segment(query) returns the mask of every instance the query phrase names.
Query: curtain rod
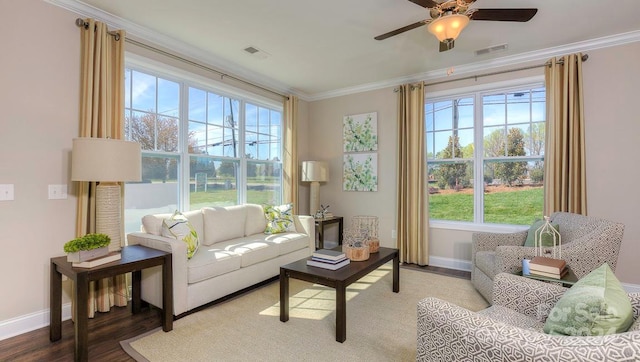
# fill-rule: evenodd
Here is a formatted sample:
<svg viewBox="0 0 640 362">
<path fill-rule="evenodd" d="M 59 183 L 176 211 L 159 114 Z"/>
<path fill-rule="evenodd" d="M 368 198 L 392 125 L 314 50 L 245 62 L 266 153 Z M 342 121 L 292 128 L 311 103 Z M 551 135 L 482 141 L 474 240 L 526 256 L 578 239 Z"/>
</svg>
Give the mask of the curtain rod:
<svg viewBox="0 0 640 362">
<path fill-rule="evenodd" d="M 285 99 L 289 99 L 288 96 L 272 90 L 236 77 L 191 60 L 182 57 L 177 55 L 152 46 L 126 37 L 124 41 L 174 59 L 219 75 L 222 81 L 225 77 L 261 90 L 277 95 Z M 80 18 L 76 18 L 76 24 L 78 27 L 82 27 L 86 29 L 89 23 Z M 115 40 L 120 40 L 120 35 L 116 32 L 107 32 L 111 35 L 115 37 Z"/>
<path fill-rule="evenodd" d="M 472 79 L 476 79 L 482 77 L 497 75 L 507 73 L 520 71 L 550 66 L 551 64 L 549 60 L 543 64 L 531 66 L 524 67 L 513 69 L 500 71 L 465 77 L 453 79 L 445 80 L 437 82 L 431 83 L 425 83 L 424 86 L 430 86 L 442 84 L 457 81 Z M 581 58 L 584 63 L 589 58 L 588 54 L 583 54 Z M 556 64 L 564 64 L 564 59 L 559 59 L 561 60 L 556 61 Z"/>
</svg>

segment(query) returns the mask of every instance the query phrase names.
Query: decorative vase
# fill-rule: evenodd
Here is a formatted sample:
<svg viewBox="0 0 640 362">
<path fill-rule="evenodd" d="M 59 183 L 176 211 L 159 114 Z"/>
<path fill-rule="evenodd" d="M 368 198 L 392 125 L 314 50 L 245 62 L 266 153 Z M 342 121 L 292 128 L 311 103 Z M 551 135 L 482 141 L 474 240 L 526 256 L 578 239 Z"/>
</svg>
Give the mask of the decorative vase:
<svg viewBox="0 0 640 362">
<path fill-rule="evenodd" d="M 368 260 L 370 256 L 370 252 L 366 233 L 359 230 L 349 229 L 344 232 L 344 236 L 343 251 L 349 260 L 354 261 L 361 261 Z"/>
</svg>

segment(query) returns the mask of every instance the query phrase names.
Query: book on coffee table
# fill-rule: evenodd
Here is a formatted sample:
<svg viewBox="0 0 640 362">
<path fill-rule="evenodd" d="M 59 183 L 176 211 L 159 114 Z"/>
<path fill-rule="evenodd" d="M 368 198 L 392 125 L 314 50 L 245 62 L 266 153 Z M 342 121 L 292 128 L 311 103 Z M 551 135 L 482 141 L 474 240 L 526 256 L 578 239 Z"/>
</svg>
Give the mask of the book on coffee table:
<svg viewBox="0 0 640 362">
<path fill-rule="evenodd" d="M 349 264 L 350 260 L 349 259 L 345 259 L 337 263 L 331 263 L 310 259 L 311 260 L 307 260 L 307 265 L 331 270 L 336 270 L 341 268 Z"/>
<path fill-rule="evenodd" d="M 321 259 L 332 260 L 341 260 L 347 257 L 344 252 L 330 249 L 320 249 L 313 252 L 312 257 Z"/>
</svg>

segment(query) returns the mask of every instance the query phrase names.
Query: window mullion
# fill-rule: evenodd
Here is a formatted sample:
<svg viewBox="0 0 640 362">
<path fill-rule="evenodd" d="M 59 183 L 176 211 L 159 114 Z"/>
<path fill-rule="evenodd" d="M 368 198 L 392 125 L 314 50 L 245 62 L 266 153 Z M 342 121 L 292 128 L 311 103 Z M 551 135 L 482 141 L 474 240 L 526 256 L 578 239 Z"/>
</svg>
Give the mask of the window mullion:
<svg viewBox="0 0 640 362">
<path fill-rule="evenodd" d="M 245 150 L 245 141 L 246 137 L 245 133 L 246 129 L 245 114 L 245 100 L 239 100 L 238 119 L 237 125 L 239 141 L 237 145 L 237 154 L 239 159 L 238 176 L 238 196 L 239 198 L 238 203 L 243 204 L 247 202 L 247 188 L 248 184 L 247 177 L 247 164 Z"/>
<path fill-rule="evenodd" d="M 483 117 L 483 96 L 479 93 L 475 93 L 474 98 L 474 183 L 474 223 L 484 223 L 484 140 Z"/>
<path fill-rule="evenodd" d="M 188 93 L 188 85 L 183 82 L 180 82 L 179 121 L 179 128 L 180 132 L 179 143 L 180 164 L 179 171 L 179 189 L 180 194 L 178 206 L 180 210 L 186 210 L 189 208 L 190 186 L 190 157 L 188 151 L 188 132 L 189 125 L 188 106 L 189 102 Z"/>
</svg>

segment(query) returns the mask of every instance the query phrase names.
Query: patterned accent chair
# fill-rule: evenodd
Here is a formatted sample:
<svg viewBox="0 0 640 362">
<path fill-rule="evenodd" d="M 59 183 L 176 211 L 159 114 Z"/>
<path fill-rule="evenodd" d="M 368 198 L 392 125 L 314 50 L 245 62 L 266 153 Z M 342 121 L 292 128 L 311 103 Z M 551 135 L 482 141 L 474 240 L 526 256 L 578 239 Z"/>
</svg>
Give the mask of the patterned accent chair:
<svg viewBox="0 0 640 362">
<path fill-rule="evenodd" d="M 559 230 L 562 242 L 562 258 L 579 279 L 606 262 L 615 271 L 620 247 L 623 236 L 624 228 L 623 224 L 603 219 L 565 212 L 557 212 L 550 215 L 551 222 L 559 225 Z M 528 230 L 514 233 L 500 233 L 480 232 L 472 234 L 472 264 L 471 281 L 474 286 L 488 302 L 492 303 L 493 280 L 496 275 L 503 272 L 514 274 L 520 273 L 522 268 L 522 259 L 532 259 L 535 255 L 535 248 L 523 246 L 527 237 Z"/>
<path fill-rule="evenodd" d="M 417 361 L 459 362 L 464 361 L 634 361 L 640 360 L 640 293 L 629 293 L 634 315 L 634 322 L 626 333 L 598 336 L 580 337 L 545 334 L 542 330 L 549 312 L 567 289 L 555 284 L 543 282 L 501 272 L 495 277 L 494 304 L 485 310 L 474 312 L 445 301 L 431 297 L 419 301 L 417 307 Z"/>
</svg>

